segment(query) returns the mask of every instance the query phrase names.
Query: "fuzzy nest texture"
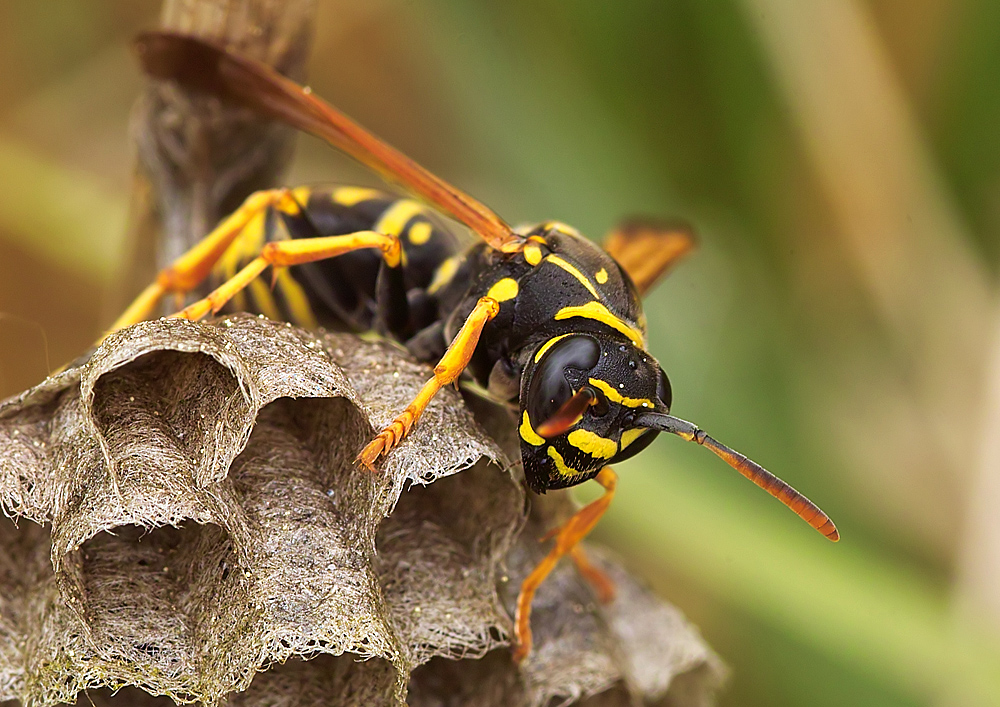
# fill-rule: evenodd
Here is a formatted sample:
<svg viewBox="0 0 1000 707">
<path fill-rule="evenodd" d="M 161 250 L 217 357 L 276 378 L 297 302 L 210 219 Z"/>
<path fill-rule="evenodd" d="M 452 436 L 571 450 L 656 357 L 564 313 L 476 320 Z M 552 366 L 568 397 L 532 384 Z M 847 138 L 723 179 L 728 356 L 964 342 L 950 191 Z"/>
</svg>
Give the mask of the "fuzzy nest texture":
<svg viewBox="0 0 1000 707">
<path fill-rule="evenodd" d="M 524 493 L 508 454 L 511 423 L 495 409 L 485 432 L 453 389 L 440 392 L 408 439 L 373 474 L 352 462 L 360 447 L 406 405 L 431 372 L 390 343 L 343 334 L 309 332 L 258 317 L 240 315 L 203 323 L 163 320 L 142 323 L 111 336 L 88 358 L 0 405 L 0 583 L 0 698 L 28 705 L 79 704 L 383 705 L 543 705 L 551 703 L 709 705 L 724 670 L 679 612 L 651 595 L 601 552 L 588 550 L 618 585 L 617 599 L 602 607 L 568 561 L 563 563 L 537 594 L 532 622 L 536 643 L 529 660 L 517 667 L 509 658 L 510 611 L 520 581 L 548 548 L 537 540 L 569 503 L 547 499 L 526 517 Z"/>
</svg>

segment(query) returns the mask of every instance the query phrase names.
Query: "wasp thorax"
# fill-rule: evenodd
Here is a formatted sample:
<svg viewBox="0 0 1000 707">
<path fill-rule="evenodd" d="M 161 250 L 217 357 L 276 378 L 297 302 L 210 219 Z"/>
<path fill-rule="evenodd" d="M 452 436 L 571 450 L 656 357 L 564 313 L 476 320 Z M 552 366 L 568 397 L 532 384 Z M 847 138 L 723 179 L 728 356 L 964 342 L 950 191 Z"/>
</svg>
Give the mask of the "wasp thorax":
<svg viewBox="0 0 1000 707">
<path fill-rule="evenodd" d="M 648 353 L 617 337 L 592 334 L 567 334 L 548 340 L 537 349 L 523 375 L 521 398 L 522 416 L 520 432 L 526 477 L 534 490 L 571 486 L 591 478 L 606 465 L 631 457 L 650 443 L 656 432 L 635 426 L 636 416 L 644 412 L 668 411 L 671 401 L 670 384 L 659 365 Z"/>
</svg>

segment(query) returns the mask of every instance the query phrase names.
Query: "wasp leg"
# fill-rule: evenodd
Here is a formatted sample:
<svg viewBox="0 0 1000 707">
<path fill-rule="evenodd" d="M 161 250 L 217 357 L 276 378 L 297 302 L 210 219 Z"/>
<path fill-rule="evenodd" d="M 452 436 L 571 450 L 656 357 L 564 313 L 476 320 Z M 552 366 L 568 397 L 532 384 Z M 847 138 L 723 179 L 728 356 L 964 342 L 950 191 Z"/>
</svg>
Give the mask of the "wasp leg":
<svg viewBox="0 0 1000 707">
<path fill-rule="evenodd" d="M 115 321 L 101 339 L 113 332 L 148 318 L 153 312 L 164 295 L 171 293 L 183 294 L 197 288 L 210 273 L 215 264 L 255 216 L 271 207 L 290 215 L 298 215 L 302 210 L 289 189 L 273 189 L 254 193 L 234 212 L 220 223 L 214 230 L 169 266 L 160 272 L 155 281 L 144 290 Z"/>
<path fill-rule="evenodd" d="M 596 592 L 599 600 L 603 604 L 609 603 L 615 598 L 616 590 L 614 582 L 605 572 L 592 563 L 581 546 L 576 546 L 570 551 L 570 555 L 579 572 L 588 582 Z"/>
<path fill-rule="evenodd" d="M 355 458 L 370 469 L 379 458 L 389 453 L 409 432 L 435 394 L 443 387 L 455 381 L 469 363 L 486 323 L 499 314 L 500 306 L 495 299 L 482 296 L 434 370 L 434 377 L 426 383 L 414 399 L 398 417 L 372 440 Z"/>
<path fill-rule="evenodd" d="M 555 537 L 555 545 L 546 557 L 542 560 L 522 583 L 516 604 L 515 623 L 515 641 L 513 647 L 513 657 L 516 663 L 522 661 L 530 652 L 532 644 L 532 635 L 530 627 L 531 604 L 537 590 L 562 557 L 575 551 L 577 545 L 593 528 L 608 508 L 614 495 L 617 482 L 617 476 L 610 467 L 604 467 L 594 479 L 605 489 L 604 495 L 580 509 L 562 526 L 553 533 Z"/>
<path fill-rule="evenodd" d="M 268 267 L 281 268 L 335 257 L 351 251 L 366 248 L 378 248 L 382 250 L 386 261 L 393 268 L 401 261 L 401 247 L 397 237 L 371 231 L 362 231 L 351 234 L 269 242 L 264 245 L 259 255 L 242 269 L 204 298 L 194 303 L 172 316 L 194 320 L 218 311 L 234 296 L 248 285 Z"/>
<path fill-rule="evenodd" d="M 386 262 L 382 260 L 376 280 L 376 307 L 375 330 L 382 335 L 390 335 L 401 341 L 409 339 L 410 307 L 404 280 L 403 267 L 390 267 Z"/>
</svg>

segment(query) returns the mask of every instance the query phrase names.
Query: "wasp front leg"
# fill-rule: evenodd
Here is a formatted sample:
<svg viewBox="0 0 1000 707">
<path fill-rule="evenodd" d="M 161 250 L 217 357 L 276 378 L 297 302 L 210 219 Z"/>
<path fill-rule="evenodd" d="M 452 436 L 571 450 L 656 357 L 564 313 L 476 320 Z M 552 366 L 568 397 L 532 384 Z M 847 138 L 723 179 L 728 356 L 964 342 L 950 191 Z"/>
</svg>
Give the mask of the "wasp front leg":
<svg viewBox="0 0 1000 707">
<path fill-rule="evenodd" d="M 443 387 L 455 381 L 467 366 L 477 345 L 485 325 L 500 312 L 500 303 L 491 297 L 481 297 L 468 317 L 457 335 L 435 368 L 433 378 L 427 382 L 414 399 L 398 417 L 375 437 L 358 455 L 356 459 L 372 470 L 376 461 L 391 451 L 409 432 L 416 423 L 434 395 Z"/>
<path fill-rule="evenodd" d="M 555 537 L 555 544 L 547 556 L 542 560 L 522 583 L 516 604 L 513 655 L 515 661 L 520 662 L 531 652 L 532 634 L 530 626 L 531 604 L 538 589 L 555 567 L 559 560 L 567 554 L 571 555 L 587 579 L 593 583 L 601 595 L 602 600 L 609 600 L 613 595 L 614 588 L 609 578 L 588 562 L 578 545 L 594 527 L 609 507 L 614 495 L 618 477 L 610 467 L 604 467 L 594 479 L 605 489 L 604 495 L 588 504 L 575 513 L 566 523 L 545 537 Z"/>
</svg>

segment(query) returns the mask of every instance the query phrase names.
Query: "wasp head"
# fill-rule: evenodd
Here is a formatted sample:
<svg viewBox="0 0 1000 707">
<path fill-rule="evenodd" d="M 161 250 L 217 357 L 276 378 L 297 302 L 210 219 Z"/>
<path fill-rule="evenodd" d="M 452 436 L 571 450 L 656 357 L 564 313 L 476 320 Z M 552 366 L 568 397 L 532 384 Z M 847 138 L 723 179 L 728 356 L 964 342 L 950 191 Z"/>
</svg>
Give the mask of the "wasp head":
<svg viewBox="0 0 1000 707">
<path fill-rule="evenodd" d="M 595 334 L 567 334 L 545 341 L 533 354 L 522 374 L 520 395 L 521 417 L 520 425 L 521 451 L 527 483 L 536 492 L 572 486 L 592 478 L 605 466 L 629 458 L 649 445 L 658 432 L 635 424 L 639 415 L 653 411 L 668 412 L 671 402 L 671 388 L 665 373 L 650 355 L 627 341 Z"/>
</svg>

